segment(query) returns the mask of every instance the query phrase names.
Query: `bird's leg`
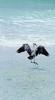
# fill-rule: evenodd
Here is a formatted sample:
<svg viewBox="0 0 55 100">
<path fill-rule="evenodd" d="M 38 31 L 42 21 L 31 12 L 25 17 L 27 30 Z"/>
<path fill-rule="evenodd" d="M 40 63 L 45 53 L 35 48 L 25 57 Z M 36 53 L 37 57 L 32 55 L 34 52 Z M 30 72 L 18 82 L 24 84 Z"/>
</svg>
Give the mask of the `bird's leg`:
<svg viewBox="0 0 55 100">
<path fill-rule="evenodd" d="M 35 60 L 35 56 L 34 58 L 34 62 L 33 63 L 38 65 L 37 61 L 36 63 Z"/>
<path fill-rule="evenodd" d="M 31 62 L 32 64 L 32 59 Z"/>
<path fill-rule="evenodd" d="M 32 62 L 32 59 L 31 62 L 32 63 L 39 65 L 38 64 L 36 61 L 35 63 L 35 57 Z"/>
<path fill-rule="evenodd" d="M 35 62 L 35 56 L 34 58 L 34 64 Z"/>
<path fill-rule="evenodd" d="M 32 61 L 31 59 L 31 63 L 34 63 Z"/>
</svg>

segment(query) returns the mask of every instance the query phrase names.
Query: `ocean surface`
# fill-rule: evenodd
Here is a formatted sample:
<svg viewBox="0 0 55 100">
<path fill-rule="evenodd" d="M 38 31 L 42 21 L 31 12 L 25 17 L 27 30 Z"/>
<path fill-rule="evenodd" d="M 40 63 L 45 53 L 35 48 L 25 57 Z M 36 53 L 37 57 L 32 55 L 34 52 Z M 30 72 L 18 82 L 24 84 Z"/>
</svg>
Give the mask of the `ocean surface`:
<svg viewBox="0 0 55 100">
<path fill-rule="evenodd" d="M 15 14 L 11 15 L 11 14 L 6 16 L 4 15 L 0 16 L 0 45 L 5 46 L 12 47 L 12 46 L 14 47 L 20 45 L 18 44 L 28 43 L 26 42 L 33 44 L 31 43 L 36 42 L 37 44 L 41 43 L 39 44 L 50 45 L 55 45 L 55 10 L 43 10 L 45 11 L 40 10 L 42 11 L 18 11 L 18 13 L 16 16 Z"/>
<path fill-rule="evenodd" d="M 0 0 L 0 100 L 55 100 L 55 1 L 53 0 L 17 0 Z M 24 43 L 27 43 L 31 45 L 29 46 L 33 46 L 33 43 L 37 43 L 35 44 L 40 45 L 46 46 L 45 47 L 48 51 L 50 55 L 49 57 L 46 57 L 42 55 L 38 55 L 40 56 L 36 57 L 36 60 L 38 64 L 39 65 L 32 64 L 27 58 L 28 56 L 26 52 L 21 54 L 19 54 L 15 51 Z"/>
</svg>

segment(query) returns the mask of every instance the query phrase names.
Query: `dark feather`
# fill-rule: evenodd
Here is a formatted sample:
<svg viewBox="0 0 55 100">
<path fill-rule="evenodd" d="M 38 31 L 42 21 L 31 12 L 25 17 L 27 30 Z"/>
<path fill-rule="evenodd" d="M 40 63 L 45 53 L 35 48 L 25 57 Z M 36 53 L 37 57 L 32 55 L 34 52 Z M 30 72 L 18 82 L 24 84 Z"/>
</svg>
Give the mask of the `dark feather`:
<svg viewBox="0 0 55 100">
<path fill-rule="evenodd" d="M 28 54 L 31 55 L 32 51 L 29 45 L 27 44 L 23 44 L 25 51 L 27 51 Z"/>
<path fill-rule="evenodd" d="M 32 56 L 30 56 L 27 58 L 31 60 L 35 57 L 31 55 Z"/>
<path fill-rule="evenodd" d="M 43 47 L 45 46 L 39 46 L 36 51 L 36 57 L 38 54 L 42 54 L 46 56 L 49 56 L 49 54 L 45 48 Z"/>
<path fill-rule="evenodd" d="M 22 44 L 24 45 L 20 47 L 17 51 L 19 53 L 26 51 L 27 51 L 28 54 L 31 55 L 32 51 L 29 45 L 27 44 Z"/>
<path fill-rule="evenodd" d="M 16 51 L 19 53 L 26 51 L 25 50 L 23 45 L 22 47 L 21 47 Z"/>
<path fill-rule="evenodd" d="M 31 49 L 28 49 L 27 52 L 30 56 L 32 52 Z"/>
<path fill-rule="evenodd" d="M 45 48 L 43 46 L 43 53 L 42 54 L 46 56 L 49 56 L 49 54 Z"/>
</svg>

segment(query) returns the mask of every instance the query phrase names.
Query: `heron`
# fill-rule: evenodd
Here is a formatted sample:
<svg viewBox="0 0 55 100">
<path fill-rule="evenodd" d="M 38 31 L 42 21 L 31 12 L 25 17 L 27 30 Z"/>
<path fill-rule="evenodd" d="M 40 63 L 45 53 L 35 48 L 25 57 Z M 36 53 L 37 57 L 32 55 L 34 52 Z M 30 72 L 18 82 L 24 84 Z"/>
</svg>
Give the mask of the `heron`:
<svg viewBox="0 0 55 100">
<path fill-rule="evenodd" d="M 38 65 L 38 64 L 39 63 L 35 62 L 35 57 L 41 54 L 45 56 L 49 56 L 49 54 L 45 47 L 41 45 L 37 46 L 36 43 L 33 43 L 33 46 L 34 50 L 30 48 L 32 47 L 29 46 L 29 44 L 23 44 L 18 50 L 17 48 L 17 53 L 21 53 L 27 51 L 27 52 L 29 56 L 27 58 L 32 61 L 30 62 L 33 63 L 34 63 Z M 34 60 L 33 62 L 32 62 L 33 58 Z"/>
</svg>

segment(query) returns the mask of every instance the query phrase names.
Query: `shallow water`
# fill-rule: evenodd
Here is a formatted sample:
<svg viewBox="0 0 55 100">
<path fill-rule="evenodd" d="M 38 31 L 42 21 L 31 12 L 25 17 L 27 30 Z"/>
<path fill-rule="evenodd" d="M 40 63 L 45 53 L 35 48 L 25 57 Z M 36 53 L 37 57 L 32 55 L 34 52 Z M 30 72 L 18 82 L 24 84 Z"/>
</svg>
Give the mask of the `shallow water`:
<svg viewBox="0 0 55 100">
<path fill-rule="evenodd" d="M 17 99 L 22 100 L 37 100 L 35 99 L 42 100 L 46 99 L 49 100 L 54 100 L 55 98 L 55 55 L 54 51 L 55 47 L 51 46 L 53 47 L 48 47 L 48 52 L 49 50 L 50 55 L 47 59 L 46 57 L 39 55 L 41 56 L 36 57 L 36 61 L 37 61 L 39 65 L 38 66 L 31 63 L 30 62 L 26 57 L 26 53 L 22 54 L 21 55 L 16 53 L 16 48 L 12 48 L 0 47 L 1 51 L 0 52 L 0 91 L 1 89 L 0 94 L 0 99 L 3 100 L 19 100 Z"/>
</svg>

